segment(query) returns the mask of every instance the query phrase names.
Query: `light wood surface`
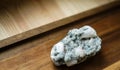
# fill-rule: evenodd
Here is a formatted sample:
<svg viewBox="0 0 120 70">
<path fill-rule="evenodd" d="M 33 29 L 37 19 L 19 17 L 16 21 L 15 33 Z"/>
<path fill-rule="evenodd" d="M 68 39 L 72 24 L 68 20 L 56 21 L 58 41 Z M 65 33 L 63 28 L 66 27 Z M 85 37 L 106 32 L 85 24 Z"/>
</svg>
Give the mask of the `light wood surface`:
<svg viewBox="0 0 120 70">
<path fill-rule="evenodd" d="M 117 7 L 102 13 L 77 21 L 66 25 L 55 29 L 33 37 L 25 40 L 8 46 L 0 49 L 0 70 L 101 70 L 105 68 L 119 60 L 120 60 L 120 22 L 120 8 L 118 7 Z M 98 34 L 102 39 L 102 48 L 100 52 L 95 56 L 90 58 L 86 61 L 77 65 L 70 67 L 69 68 L 65 66 L 55 67 L 50 58 L 50 52 L 53 45 L 59 41 L 66 35 L 69 30 L 75 28 L 79 28 L 83 26 L 84 25 L 88 25 L 92 26 L 96 30 Z"/>
<path fill-rule="evenodd" d="M 120 60 L 111 65 L 105 68 L 104 70 L 120 70 Z"/>
<path fill-rule="evenodd" d="M 16 42 L 27 38 L 38 34 L 41 33 L 45 32 L 52 29 L 69 23 L 84 17 L 92 15 L 109 8 L 111 7 L 119 4 L 119 0 L 103 0 L 105 1 L 99 0 L 63 0 L 1 0 L 0 5 L 0 48 L 5 46 Z"/>
</svg>

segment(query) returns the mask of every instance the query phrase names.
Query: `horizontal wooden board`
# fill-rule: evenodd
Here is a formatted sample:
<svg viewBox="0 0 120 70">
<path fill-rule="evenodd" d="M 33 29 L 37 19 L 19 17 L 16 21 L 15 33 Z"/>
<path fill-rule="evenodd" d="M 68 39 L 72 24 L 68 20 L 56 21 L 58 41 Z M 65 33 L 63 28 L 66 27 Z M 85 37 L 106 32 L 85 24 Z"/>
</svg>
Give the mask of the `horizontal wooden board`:
<svg viewBox="0 0 120 70">
<path fill-rule="evenodd" d="M 0 70 L 101 70 L 105 68 L 119 60 L 120 60 L 120 35 L 120 17 L 120 9 L 119 7 L 107 11 L 103 13 L 89 17 L 85 19 L 77 21 L 61 27 L 55 29 L 44 33 L 31 38 L 12 45 L 9 45 L 10 48 L 5 49 L 1 48 L 2 49 L 2 53 L 0 50 Z M 52 46 L 63 38 L 67 33 L 70 29 L 83 27 L 84 25 L 88 25 L 92 26 L 96 30 L 98 34 L 102 39 L 102 48 L 100 52 L 95 56 L 90 58 L 86 61 L 77 65 L 70 67 L 69 68 L 65 66 L 56 67 L 52 62 L 50 58 L 50 53 Z"/>
<path fill-rule="evenodd" d="M 109 8 L 111 7 L 119 4 L 119 1 L 117 0 L 103 0 L 105 1 L 99 0 L 68 0 L 70 1 L 66 0 L 1 0 L 0 5 L 0 48 L 5 46 L 16 42 L 30 37 L 47 31 L 52 29 L 69 23 L 82 18 L 92 15 Z"/>
</svg>

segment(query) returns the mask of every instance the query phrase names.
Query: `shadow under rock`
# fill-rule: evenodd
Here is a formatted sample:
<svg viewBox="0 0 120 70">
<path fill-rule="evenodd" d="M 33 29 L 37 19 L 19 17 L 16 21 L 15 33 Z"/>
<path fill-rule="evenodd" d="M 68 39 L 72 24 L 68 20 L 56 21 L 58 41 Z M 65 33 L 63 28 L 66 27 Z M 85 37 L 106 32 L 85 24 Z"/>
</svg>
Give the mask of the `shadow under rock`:
<svg viewBox="0 0 120 70">
<path fill-rule="evenodd" d="M 104 68 L 104 64 L 105 60 L 103 56 L 101 51 L 94 56 L 89 58 L 85 61 L 76 65 L 69 67 L 68 67 L 65 65 L 59 66 L 55 66 L 54 64 L 55 70 L 101 70 L 101 68 Z"/>
</svg>

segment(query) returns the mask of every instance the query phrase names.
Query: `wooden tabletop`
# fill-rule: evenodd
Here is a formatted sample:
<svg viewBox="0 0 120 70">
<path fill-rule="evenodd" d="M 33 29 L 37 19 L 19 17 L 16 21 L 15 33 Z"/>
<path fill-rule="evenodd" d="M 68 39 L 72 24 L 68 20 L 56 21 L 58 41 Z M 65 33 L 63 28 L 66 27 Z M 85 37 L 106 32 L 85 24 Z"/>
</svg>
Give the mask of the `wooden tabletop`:
<svg viewBox="0 0 120 70">
<path fill-rule="evenodd" d="M 6 47 L 4 46 L 9 45 L 19 41 L 30 37 L 36 35 L 50 30 L 57 27 L 67 24 L 79 19 L 92 15 L 107 9 L 117 5 L 120 4 L 120 1 L 118 0 L 103 0 L 105 1 L 97 0 L 77 0 L 68 0 L 70 1 L 62 0 L 1 0 L 0 5 L 0 48 L 2 47 Z"/>
<path fill-rule="evenodd" d="M 114 7 L 116 8 L 113 8 L 104 12 L 91 16 L 74 22 L 60 27 L 44 33 L 38 35 L 33 37 L 19 42 L 8 46 L 0 49 L 0 70 L 99 70 L 103 69 L 116 62 L 120 60 L 120 8 L 118 7 Z M 63 38 L 70 29 L 83 27 L 85 25 L 89 25 L 93 27 L 97 32 L 98 34 L 102 39 L 102 48 L 100 52 L 95 56 L 90 58 L 84 62 L 74 66 L 70 67 L 62 66 L 56 67 L 52 62 L 50 58 L 50 53 L 52 46 Z"/>
</svg>

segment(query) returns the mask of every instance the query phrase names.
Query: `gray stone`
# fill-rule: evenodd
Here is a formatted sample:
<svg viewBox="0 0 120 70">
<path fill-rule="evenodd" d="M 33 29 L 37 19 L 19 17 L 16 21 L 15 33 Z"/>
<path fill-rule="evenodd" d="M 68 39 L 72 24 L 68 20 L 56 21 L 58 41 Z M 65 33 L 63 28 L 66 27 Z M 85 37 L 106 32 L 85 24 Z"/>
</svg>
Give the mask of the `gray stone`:
<svg viewBox="0 0 120 70">
<path fill-rule="evenodd" d="M 51 51 L 51 58 L 55 65 L 58 66 L 66 64 L 68 66 L 72 66 L 76 64 L 80 63 L 84 61 L 89 57 L 94 56 L 101 48 L 101 39 L 97 36 L 96 32 L 92 27 L 88 26 L 83 26 L 83 27 L 78 29 L 74 29 L 70 30 L 66 36 L 67 37 L 65 37 L 60 41 L 56 44 L 54 45 Z"/>
</svg>

